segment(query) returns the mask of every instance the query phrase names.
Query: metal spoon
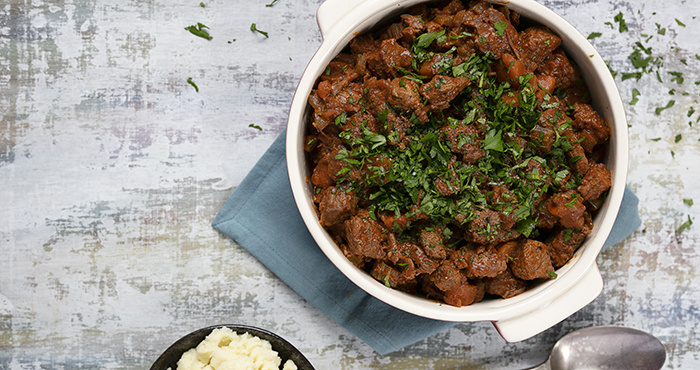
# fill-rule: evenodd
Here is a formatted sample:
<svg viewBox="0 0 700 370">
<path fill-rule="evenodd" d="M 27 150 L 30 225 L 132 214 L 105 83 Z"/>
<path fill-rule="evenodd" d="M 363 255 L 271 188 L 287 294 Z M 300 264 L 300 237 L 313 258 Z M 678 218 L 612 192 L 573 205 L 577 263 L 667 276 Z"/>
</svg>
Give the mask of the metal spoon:
<svg viewBox="0 0 700 370">
<path fill-rule="evenodd" d="M 638 370 L 658 370 L 662 368 L 666 358 L 665 349 L 658 339 L 648 333 L 635 329 L 619 326 L 598 326 L 578 330 L 563 336 L 553 347 L 549 359 L 544 363 L 529 370 L 579 370 L 583 369 Z"/>
</svg>

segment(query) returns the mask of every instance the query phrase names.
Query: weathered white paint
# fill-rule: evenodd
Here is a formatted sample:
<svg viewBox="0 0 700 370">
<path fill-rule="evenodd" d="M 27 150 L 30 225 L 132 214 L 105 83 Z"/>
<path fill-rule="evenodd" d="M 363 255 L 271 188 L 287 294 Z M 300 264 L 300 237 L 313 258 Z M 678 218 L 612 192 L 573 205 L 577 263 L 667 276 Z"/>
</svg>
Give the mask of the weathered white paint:
<svg viewBox="0 0 700 370">
<path fill-rule="evenodd" d="M 145 368 L 173 341 L 193 329 L 219 323 L 241 323 L 269 328 L 297 345 L 319 369 L 486 369 L 523 367 L 542 361 L 552 343 L 564 333 L 583 326 L 618 323 L 646 330 L 659 336 L 668 349 L 667 369 L 700 367 L 698 342 L 699 258 L 695 248 L 700 238 L 699 112 L 687 118 L 689 107 L 698 108 L 699 53 L 700 3 L 677 1 L 614 2 L 607 0 L 543 1 L 586 34 L 599 30 L 604 35 L 592 41 L 614 70 L 631 71 L 628 55 L 643 33 L 655 36 L 646 44 L 665 57 L 661 84 L 650 74 L 637 81 L 617 79 L 623 101 L 630 102 L 635 87 L 642 93 L 636 106 L 627 105 L 631 139 L 630 186 L 639 194 L 643 227 L 626 241 L 602 253 L 599 260 L 606 284 L 605 292 L 584 310 L 539 336 L 522 343 L 506 344 L 488 323 L 463 324 L 384 357 L 380 356 L 303 300 L 240 247 L 210 227 L 214 215 L 286 123 L 286 113 L 298 78 L 321 40 L 313 16 L 321 0 L 280 0 L 268 8 L 266 2 L 214 1 L 165 1 L 95 0 L 34 1 L 6 0 L 0 7 L 0 250 L 0 368 L 14 369 L 140 369 Z M 211 42 L 191 35 L 183 28 L 198 22 L 208 25 L 214 38 Z M 622 10 L 630 31 L 621 33 L 604 25 Z M 697 223 L 681 234 L 674 232 L 690 215 Z M 677 104 L 657 116 L 653 110 L 674 98 Z M 683 85 L 672 81 L 668 71 L 683 71 Z M 251 22 L 270 34 L 269 39 L 249 30 Z M 665 36 L 657 36 L 655 22 L 668 29 Z M 200 89 L 199 94 L 185 81 L 191 76 Z M 683 203 L 683 198 L 696 200 L 692 207 Z M 247 126 L 252 123 L 262 126 L 262 132 Z"/>
</svg>

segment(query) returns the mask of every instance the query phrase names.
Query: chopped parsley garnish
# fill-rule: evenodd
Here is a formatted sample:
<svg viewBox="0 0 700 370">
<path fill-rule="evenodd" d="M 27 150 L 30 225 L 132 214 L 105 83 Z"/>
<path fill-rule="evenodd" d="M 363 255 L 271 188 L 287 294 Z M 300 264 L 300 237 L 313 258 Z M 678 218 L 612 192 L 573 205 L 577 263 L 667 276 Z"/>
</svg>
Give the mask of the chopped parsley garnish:
<svg viewBox="0 0 700 370">
<path fill-rule="evenodd" d="M 623 13 L 621 12 L 619 12 L 614 18 L 615 23 L 618 23 L 619 25 L 619 32 L 621 33 L 628 30 L 628 28 L 625 21 L 623 17 Z"/>
<path fill-rule="evenodd" d="M 557 278 L 559 276 L 553 271 L 547 270 L 546 273 L 553 278 Z"/>
<path fill-rule="evenodd" d="M 199 88 L 198 87 L 194 82 L 190 76 L 187 80 L 187 81 L 190 85 L 194 87 L 194 88 L 197 93 L 199 92 Z"/>
<path fill-rule="evenodd" d="M 593 32 L 589 34 L 587 38 L 589 40 L 602 36 L 602 33 L 598 32 Z"/>
<path fill-rule="evenodd" d="M 207 6 L 202 2 L 201 1 L 199 5 L 203 8 L 204 8 Z"/>
<path fill-rule="evenodd" d="M 257 29 L 256 23 L 252 23 L 249 30 L 257 32 L 263 35 L 267 38 L 269 38 L 269 36 L 267 32 Z"/>
<path fill-rule="evenodd" d="M 660 35 L 665 35 L 666 31 L 666 28 L 662 28 L 660 24 L 659 23 L 655 23 L 655 24 L 657 28 L 657 33 Z"/>
<path fill-rule="evenodd" d="M 265 5 L 267 7 L 271 7 L 279 0 L 274 0 L 270 3 Z"/>
<path fill-rule="evenodd" d="M 253 124 L 249 124 L 248 127 L 254 128 L 260 131 L 263 131 L 262 127 L 261 127 L 258 125 Z"/>
<path fill-rule="evenodd" d="M 688 220 L 681 225 L 676 231 L 676 233 L 680 233 L 689 228 L 693 223 L 692 218 L 691 220 L 690 215 L 687 216 Z"/>
<path fill-rule="evenodd" d="M 682 72 L 678 72 L 670 71 L 672 72 L 668 72 L 668 74 L 672 75 L 671 81 L 677 82 L 678 84 L 682 84 L 684 80 Z"/>
<path fill-rule="evenodd" d="M 632 99 L 629 103 L 630 105 L 634 105 L 638 102 L 638 98 L 641 93 L 640 93 L 638 89 L 634 88 L 633 87 L 632 94 Z"/>
<path fill-rule="evenodd" d="M 689 206 L 693 206 L 694 202 L 693 199 L 683 199 L 683 203 Z"/>
<path fill-rule="evenodd" d="M 208 32 L 209 27 L 201 23 L 197 23 L 197 25 L 193 25 L 191 26 L 185 27 L 185 29 L 194 35 L 200 37 L 210 40 L 213 38 Z"/>
<path fill-rule="evenodd" d="M 677 143 L 681 141 L 682 139 L 682 134 L 677 134 L 675 137 L 674 142 Z"/>
<path fill-rule="evenodd" d="M 655 113 L 658 115 L 659 114 L 664 110 L 671 108 L 675 103 L 675 100 L 670 100 L 665 107 L 658 107 L 655 109 Z"/>
<path fill-rule="evenodd" d="M 494 24 L 494 27 L 496 31 L 499 36 L 504 36 L 504 32 L 507 28 L 507 23 L 503 21 L 499 21 Z"/>
<path fill-rule="evenodd" d="M 686 27 L 686 25 L 682 22 L 676 18 L 675 20 L 678 25 L 684 27 Z"/>
</svg>

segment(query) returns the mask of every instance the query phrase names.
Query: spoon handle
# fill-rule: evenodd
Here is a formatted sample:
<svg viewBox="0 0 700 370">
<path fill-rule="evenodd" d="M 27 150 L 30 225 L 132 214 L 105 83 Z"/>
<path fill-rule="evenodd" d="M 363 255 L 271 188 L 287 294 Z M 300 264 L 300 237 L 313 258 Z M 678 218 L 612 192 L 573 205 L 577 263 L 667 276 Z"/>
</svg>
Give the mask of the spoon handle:
<svg viewBox="0 0 700 370">
<path fill-rule="evenodd" d="M 547 361 L 537 366 L 531 368 L 525 369 L 528 370 L 551 370 L 550 362 L 549 359 Z"/>
</svg>

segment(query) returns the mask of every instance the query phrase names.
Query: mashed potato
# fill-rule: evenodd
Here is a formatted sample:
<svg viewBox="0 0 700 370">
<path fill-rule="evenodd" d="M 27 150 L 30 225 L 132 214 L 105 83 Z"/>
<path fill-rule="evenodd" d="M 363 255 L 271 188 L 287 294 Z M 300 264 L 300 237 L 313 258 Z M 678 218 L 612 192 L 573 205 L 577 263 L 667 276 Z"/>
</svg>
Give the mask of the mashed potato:
<svg viewBox="0 0 700 370">
<path fill-rule="evenodd" d="M 270 342 L 246 333 L 240 335 L 226 327 L 215 329 L 195 348 L 189 350 L 183 354 L 177 365 L 177 370 L 280 370 L 281 359 L 276 351 L 272 350 Z M 297 365 L 291 360 L 287 360 L 282 370 L 297 370 Z"/>
</svg>

